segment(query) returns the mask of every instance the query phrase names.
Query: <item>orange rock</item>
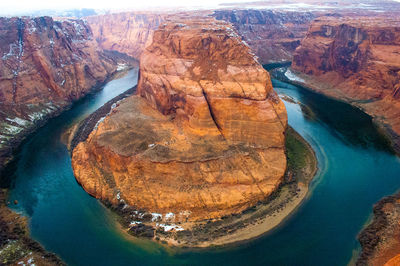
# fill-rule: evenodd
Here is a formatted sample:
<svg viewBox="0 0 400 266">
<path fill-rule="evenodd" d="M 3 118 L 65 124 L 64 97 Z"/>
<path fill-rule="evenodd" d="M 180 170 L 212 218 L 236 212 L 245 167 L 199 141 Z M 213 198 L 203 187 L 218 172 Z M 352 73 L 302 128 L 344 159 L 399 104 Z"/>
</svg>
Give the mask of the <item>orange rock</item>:
<svg viewBox="0 0 400 266">
<path fill-rule="evenodd" d="M 257 62 L 249 49 L 229 24 L 211 19 L 193 19 L 183 22 L 169 22 L 162 26 L 154 33 L 153 42 L 143 53 L 140 63 L 140 76 L 137 96 L 132 96 L 122 101 L 93 131 L 85 142 L 80 142 L 73 151 L 72 162 L 75 175 L 85 190 L 96 197 L 116 204 L 122 201 L 136 208 L 163 214 L 174 213 L 174 221 L 194 221 L 220 217 L 242 211 L 269 196 L 281 183 L 286 167 L 286 158 L 284 150 L 284 134 L 287 124 L 286 109 L 274 91 L 268 74 Z"/>
<path fill-rule="evenodd" d="M 348 17 L 344 18 L 330 17 L 320 18 L 313 22 L 306 37 L 299 48 L 295 51 L 292 67 L 295 71 L 306 74 L 305 79 L 311 84 L 321 84 L 313 87 L 328 95 L 342 99 L 358 106 L 374 117 L 377 122 L 386 127 L 389 134 L 393 137 L 395 148 L 400 149 L 400 103 L 399 99 L 400 77 L 400 21 L 396 15 L 392 18 L 376 17 Z"/>
<path fill-rule="evenodd" d="M 129 12 L 108 14 L 88 17 L 87 20 L 93 32 L 95 38 L 98 42 L 101 48 L 108 50 L 114 50 L 128 55 L 138 59 L 145 47 L 151 44 L 154 31 L 161 23 L 165 18 L 166 14 L 155 13 L 150 11 L 146 12 Z"/>
</svg>

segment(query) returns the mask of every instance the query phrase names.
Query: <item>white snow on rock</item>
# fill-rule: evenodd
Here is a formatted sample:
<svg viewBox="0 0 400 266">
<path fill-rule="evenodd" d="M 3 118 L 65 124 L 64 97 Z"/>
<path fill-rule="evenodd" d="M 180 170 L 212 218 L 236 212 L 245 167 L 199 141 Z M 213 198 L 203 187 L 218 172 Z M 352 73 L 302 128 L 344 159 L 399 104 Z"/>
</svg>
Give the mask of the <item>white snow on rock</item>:
<svg viewBox="0 0 400 266">
<path fill-rule="evenodd" d="M 160 228 L 164 228 L 162 229 L 166 232 L 173 231 L 181 231 L 185 230 L 184 228 L 178 225 L 173 224 L 169 225 L 165 224 L 158 224 L 157 222 L 156 226 Z"/>
<path fill-rule="evenodd" d="M 173 220 L 175 218 L 175 214 L 171 212 L 170 212 L 166 214 L 165 217 L 166 220 Z"/>
<path fill-rule="evenodd" d="M 151 219 L 152 222 L 160 220 L 162 220 L 162 214 L 156 213 L 151 213 L 152 217 L 152 221 Z"/>
<path fill-rule="evenodd" d="M 295 74 L 289 69 L 285 72 L 285 76 L 290 80 L 300 82 L 305 82 L 305 80 L 299 77 Z"/>
<path fill-rule="evenodd" d="M 117 71 L 121 71 L 127 69 L 128 68 L 127 64 L 119 63 L 117 66 Z"/>
<path fill-rule="evenodd" d="M 31 124 L 31 122 L 27 120 L 22 119 L 17 117 L 13 118 L 6 118 L 7 121 L 13 122 L 19 125 L 24 127 L 30 124 Z"/>
</svg>

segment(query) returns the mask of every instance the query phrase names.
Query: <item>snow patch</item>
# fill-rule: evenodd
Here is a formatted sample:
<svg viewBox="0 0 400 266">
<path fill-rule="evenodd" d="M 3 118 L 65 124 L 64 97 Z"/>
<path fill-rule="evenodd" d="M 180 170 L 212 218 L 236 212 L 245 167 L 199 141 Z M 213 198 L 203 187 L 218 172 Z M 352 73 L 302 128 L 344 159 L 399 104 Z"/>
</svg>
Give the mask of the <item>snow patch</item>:
<svg viewBox="0 0 400 266">
<path fill-rule="evenodd" d="M 128 68 L 127 64 L 119 63 L 117 66 L 117 71 L 121 71 L 127 69 Z"/>
<path fill-rule="evenodd" d="M 155 221 L 162 220 L 162 214 L 156 213 L 151 213 L 152 217 L 151 221 L 154 222 Z"/>
<path fill-rule="evenodd" d="M 30 121 L 26 120 L 16 117 L 14 118 L 6 118 L 7 121 L 13 122 L 19 125 L 24 127 L 25 126 L 29 125 L 30 123 Z"/>
<path fill-rule="evenodd" d="M 301 82 L 305 82 L 305 80 L 299 77 L 295 74 L 289 69 L 285 72 L 285 75 L 289 80 L 294 81 Z"/>
<path fill-rule="evenodd" d="M 166 232 L 173 231 L 181 231 L 185 230 L 184 228 L 178 225 L 173 224 L 169 225 L 165 224 L 158 224 L 157 222 L 156 226 L 160 228 L 164 228 L 162 229 Z"/>
</svg>

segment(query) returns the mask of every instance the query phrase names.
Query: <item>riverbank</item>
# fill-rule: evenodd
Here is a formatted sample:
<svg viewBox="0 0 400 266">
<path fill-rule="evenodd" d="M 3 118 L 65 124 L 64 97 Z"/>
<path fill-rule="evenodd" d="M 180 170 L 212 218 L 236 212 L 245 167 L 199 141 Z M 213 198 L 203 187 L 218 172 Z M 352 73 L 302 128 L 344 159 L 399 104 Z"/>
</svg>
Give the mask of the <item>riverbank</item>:
<svg viewBox="0 0 400 266">
<path fill-rule="evenodd" d="M 384 117 L 375 114 L 372 107 L 369 108 L 368 105 L 371 105 L 371 101 L 356 101 L 346 96 L 342 91 L 335 89 L 335 85 L 326 82 L 315 77 L 293 71 L 288 64 L 275 66 L 265 65 L 264 68 L 269 69 L 271 76 L 277 79 L 303 88 L 314 92 L 322 94 L 327 97 L 331 98 L 335 100 L 349 104 L 359 109 L 371 117 L 382 134 L 389 140 L 394 152 L 398 155 L 400 155 L 400 137 L 392 128 Z M 382 107 L 376 107 L 375 109 L 378 109 Z"/>
<path fill-rule="evenodd" d="M 400 253 L 400 223 L 399 225 L 400 217 L 400 193 L 390 196 L 384 198 L 374 205 L 373 210 L 373 219 L 371 223 L 362 230 L 358 237 L 362 250 L 358 259 L 355 265 L 383 265 L 392 259 L 396 261 L 395 257 L 399 257 Z M 398 265 L 396 263 L 387 265 Z"/>
<path fill-rule="evenodd" d="M 0 209 L 0 264 L 24 263 L 27 265 L 65 265 L 59 257 L 52 253 L 48 252 L 37 242 L 30 238 L 29 222 L 27 218 L 15 212 L 8 207 L 12 204 L 18 204 L 18 202 L 13 203 L 7 202 L 8 189 L 10 184 L 12 174 L 15 170 L 18 158 L 15 157 L 19 152 L 24 143 L 28 140 L 30 136 L 33 136 L 38 129 L 47 124 L 50 119 L 60 115 L 75 105 L 79 101 L 72 103 L 64 108 L 57 109 L 57 111 L 39 121 L 35 126 L 26 131 L 26 135 L 22 136 L 15 144 L 16 145 L 9 156 L 9 161 L 0 167 L 1 173 Z M 117 79 L 126 74 L 128 69 L 121 71 L 117 71 L 107 77 L 105 81 L 98 84 L 89 91 L 81 100 L 94 93 L 98 92 L 104 85 L 112 80 Z"/>
<path fill-rule="evenodd" d="M 373 208 L 373 218 L 364 228 L 359 234 L 357 238 L 360 243 L 362 248 L 360 254 L 353 257 L 354 261 L 349 264 L 364 265 L 383 265 L 393 259 L 388 265 L 397 265 L 396 262 L 400 254 L 400 241 L 398 240 L 400 235 L 400 226 L 398 222 L 400 219 L 400 193 L 394 195 L 385 197 L 375 204 Z M 287 73 L 287 66 L 277 66 L 279 67 L 271 71 L 271 75 L 277 79 L 301 87 L 306 90 L 321 94 L 332 99 L 349 104 L 359 109 L 371 117 L 373 122 L 376 126 L 378 131 L 388 140 L 387 142 L 392 148 L 392 152 L 399 155 L 398 137 L 386 124 L 369 113 L 356 102 L 348 98 L 341 92 L 327 85 L 323 85 L 315 79 L 310 79 L 307 75 L 303 75 L 291 72 Z"/>
<path fill-rule="evenodd" d="M 112 80 L 120 77 L 124 73 L 129 69 L 125 69 L 121 70 L 117 70 L 112 73 L 106 77 L 103 81 L 99 82 L 92 87 L 82 98 L 76 101 L 70 102 L 65 102 L 50 107 L 46 107 L 45 112 L 43 111 L 40 116 L 35 116 L 35 120 L 31 123 L 24 124 L 26 127 L 19 132 L 14 134 L 11 139 L 9 139 L 8 143 L 3 143 L 0 148 L 0 169 L 1 183 L 3 184 L 7 183 L 4 179 L 8 175 L 4 173 L 5 169 L 15 160 L 15 154 L 17 154 L 24 141 L 34 134 L 37 130 L 47 124 L 49 120 L 58 116 L 64 112 L 68 110 L 77 102 L 88 96 L 101 90 L 103 86 Z M 129 61 L 126 58 L 125 61 Z M 119 57 L 116 59 L 120 59 Z"/>
<path fill-rule="evenodd" d="M 65 265 L 55 254 L 48 252 L 39 244 L 30 238 L 29 233 L 28 219 L 14 212 L 7 207 L 7 189 L 1 189 L 0 192 L 0 265 L 18 265 L 22 264 L 27 265 Z"/>
<path fill-rule="evenodd" d="M 138 211 L 124 204 L 116 206 L 105 202 L 104 204 L 116 214 L 124 232 L 137 237 L 143 237 L 157 241 L 162 244 L 182 247 L 201 248 L 234 244 L 259 237 L 275 228 L 280 224 L 299 207 L 307 196 L 309 191 L 309 186 L 318 169 L 316 156 L 312 148 L 299 134 L 289 127 L 286 134 L 286 147 L 288 159 L 288 167 L 282 185 L 269 197 L 264 201 L 251 208 L 246 210 L 239 214 L 227 216 L 216 220 L 209 220 L 193 223 L 186 222 L 174 224 L 165 223 L 161 227 L 153 217 L 145 212 Z"/>
</svg>

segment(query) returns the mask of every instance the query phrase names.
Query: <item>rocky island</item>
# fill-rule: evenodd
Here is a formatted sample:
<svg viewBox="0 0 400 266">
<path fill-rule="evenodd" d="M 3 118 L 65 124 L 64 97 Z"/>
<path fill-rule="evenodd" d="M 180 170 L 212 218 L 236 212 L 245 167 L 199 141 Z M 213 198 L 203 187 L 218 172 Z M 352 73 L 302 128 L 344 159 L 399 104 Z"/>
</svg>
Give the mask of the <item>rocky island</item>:
<svg viewBox="0 0 400 266">
<path fill-rule="evenodd" d="M 285 132 L 287 128 L 287 115 L 284 105 L 273 90 L 269 75 L 257 61 L 256 57 L 228 23 L 208 18 L 194 18 L 187 21 L 169 21 L 159 27 L 154 33 L 152 44 L 145 49 L 140 59 L 140 76 L 136 94 L 116 103 L 108 115 L 100 120 L 86 140 L 77 144 L 72 153 L 72 163 L 76 179 L 88 193 L 113 206 L 120 206 L 120 210 L 130 221 L 129 226 L 131 231 L 158 239 L 164 239 L 175 245 L 205 246 L 217 243 L 196 237 L 193 233 L 201 225 L 217 222 L 232 216 L 238 215 L 266 200 L 278 190 L 283 182 L 287 164 L 285 149 Z M 170 232 L 178 232 L 182 236 L 177 238 Z M 249 238 L 243 235 L 240 240 Z"/>
</svg>

